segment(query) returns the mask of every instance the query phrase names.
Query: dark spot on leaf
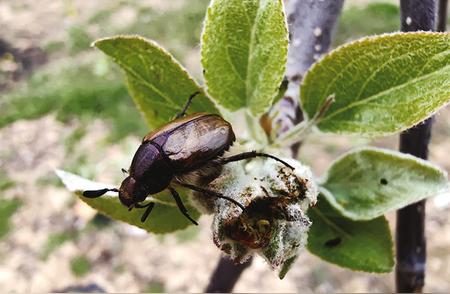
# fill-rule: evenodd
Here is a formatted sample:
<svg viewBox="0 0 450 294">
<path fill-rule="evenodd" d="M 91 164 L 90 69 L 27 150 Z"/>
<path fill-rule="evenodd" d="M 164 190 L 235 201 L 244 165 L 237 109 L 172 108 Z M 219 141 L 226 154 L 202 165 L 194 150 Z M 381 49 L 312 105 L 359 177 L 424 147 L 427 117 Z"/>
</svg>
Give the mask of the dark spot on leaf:
<svg viewBox="0 0 450 294">
<path fill-rule="evenodd" d="M 338 246 L 341 242 L 343 240 L 339 237 L 337 237 L 332 239 L 331 239 L 325 242 L 324 244 L 326 247 L 330 247 L 330 248 Z"/>
<path fill-rule="evenodd" d="M 380 184 L 383 185 L 387 185 L 388 183 L 388 182 L 385 178 L 381 178 L 380 180 Z"/>
</svg>

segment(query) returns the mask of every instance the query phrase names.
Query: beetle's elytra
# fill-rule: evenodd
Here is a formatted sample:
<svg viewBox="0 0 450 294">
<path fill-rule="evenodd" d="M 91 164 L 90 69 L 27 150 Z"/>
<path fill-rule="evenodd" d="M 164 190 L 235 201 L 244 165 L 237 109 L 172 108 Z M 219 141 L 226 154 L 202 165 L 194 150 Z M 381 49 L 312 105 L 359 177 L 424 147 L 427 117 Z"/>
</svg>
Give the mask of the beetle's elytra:
<svg viewBox="0 0 450 294">
<path fill-rule="evenodd" d="M 176 119 L 146 135 L 134 156 L 129 171 L 129 176 L 124 179 L 119 189 L 105 189 L 83 192 L 84 197 L 94 198 L 99 197 L 109 191 L 118 192 L 121 203 L 130 208 L 146 208 L 140 221 L 144 222 L 155 205 L 152 201 L 141 205 L 148 195 L 155 194 L 167 189 L 171 192 L 181 212 L 192 222 L 197 224 L 189 215 L 174 186 L 181 186 L 199 192 L 208 196 L 226 199 L 244 209 L 242 205 L 233 199 L 221 194 L 202 187 L 220 175 L 222 165 L 231 162 L 259 156 L 272 158 L 291 168 L 289 164 L 271 155 L 252 151 L 243 153 L 228 157 L 223 157 L 224 152 L 228 150 L 235 140 L 235 135 L 230 124 L 217 114 L 199 113 L 185 116 L 186 110 L 196 93 L 189 98 L 188 102 Z"/>
</svg>

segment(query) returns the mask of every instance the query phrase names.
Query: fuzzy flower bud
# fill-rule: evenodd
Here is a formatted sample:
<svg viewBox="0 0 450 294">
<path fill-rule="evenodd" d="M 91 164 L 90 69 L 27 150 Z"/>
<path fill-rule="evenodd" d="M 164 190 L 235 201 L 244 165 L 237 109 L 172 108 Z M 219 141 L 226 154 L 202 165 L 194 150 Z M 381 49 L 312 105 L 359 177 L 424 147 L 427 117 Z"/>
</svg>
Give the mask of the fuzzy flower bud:
<svg viewBox="0 0 450 294">
<path fill-rule="evenodd" d="M 299 250 L 305 246 L 307 239 L 307 232 L 311 223 L 307 217 L 306 212 L 309 206 L 315 204 L 318 190 L 309 168 L 292 159 L 283 159 L 296 169 L 294 170 L 272 159 L 253 159 L 245 165 L 239 162 L 225 165 L 221 175 L 210 183 L 207 187 L 239 202 L 245 207 L 244 211 L 229 201 L 222 199 L 215 199 L 208 205 L 210 212 L 214 212 L 214 219 L 212 227 L 214 243 L 237 263 L 241 263 L 246 260 L 255 252 L 262 256 L 273 269 L 281 269 L 282 273 L 295 259 Z"/>
</svg>

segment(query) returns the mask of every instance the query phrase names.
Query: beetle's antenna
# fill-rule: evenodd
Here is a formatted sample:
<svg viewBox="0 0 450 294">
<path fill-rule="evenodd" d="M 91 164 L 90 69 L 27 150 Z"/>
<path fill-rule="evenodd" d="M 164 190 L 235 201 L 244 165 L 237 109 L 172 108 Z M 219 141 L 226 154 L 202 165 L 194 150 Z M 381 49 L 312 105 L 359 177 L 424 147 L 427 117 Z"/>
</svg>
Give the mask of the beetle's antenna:
<svg viewBox="0 0 450 294">
<path fill-rule="evenodd" d="M 128 174 L 129 172 L 124 168 L 121 169 L 121 170 L 124 174 Z"/>
<path fill-rule="evenodd" d="M 88 190 L 83 192 L 82 195 L 87 198 L 97 198 L 105 194 L 110 191 L 115 192 L 119 192 L 119 190 L 115 188 L 110 189 L 108 188 L 104 188 L 106 189 L 94 190 Z"/>
<path fill-rule="evenodd" d="M 187 110 L 192 102 L 193 98 L 199 94 L 200 94 L 200 91 L 198 91 L 194 93 L 189 97 L 187 102 L 180 113 L 176 115 L 175 119 L 177 119 L 183 117 L 186 113 Z"/>
</svg>

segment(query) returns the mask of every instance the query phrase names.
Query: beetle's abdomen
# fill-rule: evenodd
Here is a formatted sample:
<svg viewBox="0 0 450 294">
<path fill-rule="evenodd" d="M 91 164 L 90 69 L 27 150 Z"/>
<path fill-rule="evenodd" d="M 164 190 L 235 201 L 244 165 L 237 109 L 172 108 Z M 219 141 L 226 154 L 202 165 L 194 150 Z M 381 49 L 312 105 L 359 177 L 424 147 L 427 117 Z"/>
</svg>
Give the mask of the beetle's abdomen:
<svg viewBox="0 0 450 294">
<path fill-rule="evenodd" d="M 217 115 L 207 114 L 198 117 L 179 126 L 164 136 L 156 137 L 153 141 L 161 146 L 165 153 L 169 158 L 176 172 L 194 169 L 203 165 L 210 160 L 216 158 L 224 153 L 232 144 L 235 139 L 235 136 L 230 124 Z"/>
</svg>

